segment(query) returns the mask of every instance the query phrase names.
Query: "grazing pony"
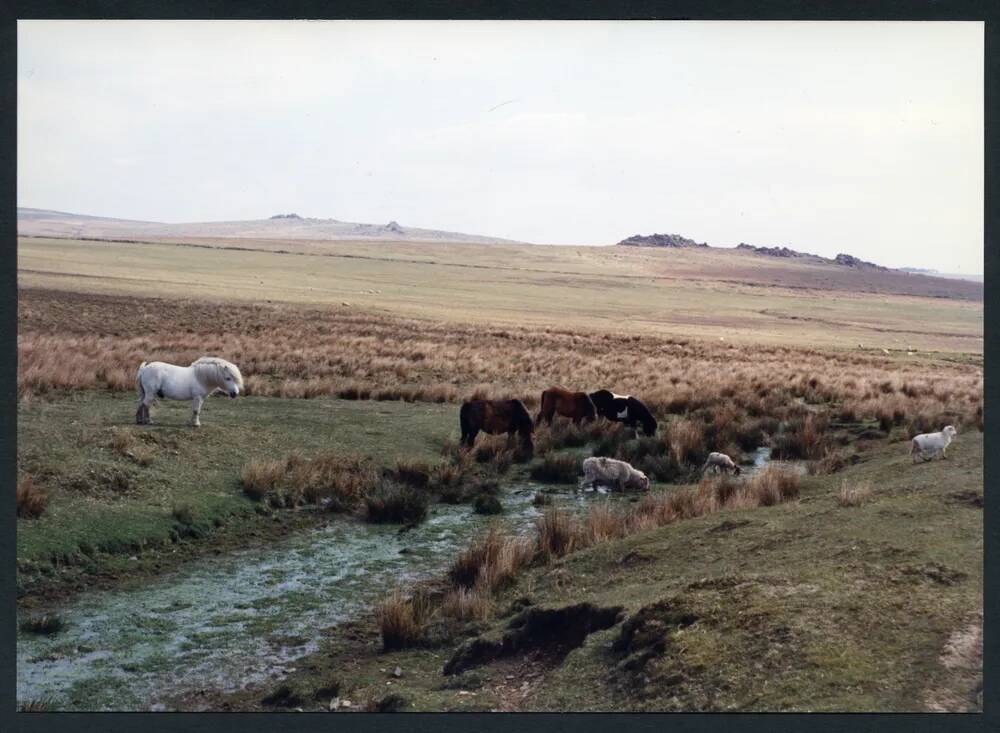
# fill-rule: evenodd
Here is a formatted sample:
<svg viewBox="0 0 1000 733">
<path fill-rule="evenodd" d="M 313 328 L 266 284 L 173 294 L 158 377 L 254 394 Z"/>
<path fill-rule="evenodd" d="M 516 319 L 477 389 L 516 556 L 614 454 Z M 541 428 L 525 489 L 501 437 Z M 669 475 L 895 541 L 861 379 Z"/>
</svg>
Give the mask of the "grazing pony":
<svg viewBox="0 0 1000 733">
<path fill-rule="evenodd" d="M 463 403 L 460 410 L 461 444 L 471 449 L 479 432 L 484 432 L 490 435 L 508 433 L 508 445 L 511 444 L 515 432 L 520 434 L 522 446 L 530 456 L 534 452 L 532 439 L 533 425 L 530 415 L 522 402 L 516 399 L 508 400 L 473 400 Z"/>
<path fill-rule="evenodd" d="M 557 386 L 544 391 L 541 397 L 539 413 L 535 421 L 535 425 L 540 424 L 544 419 L 550 426 L 555 415 L 559 415 L 567 417 L 577 424 L 584 420 L 592 420 L 596 418 L 597 412 L 594 404 L 586 392 L 573 392 Z"/>
<path fill-rule="evenodd" d="M 186 367 L 160 362 L 142 363 L 137 372 L 137 386 L 139 399 L 136 417 L 136 424 L 152 424 L 148 407 L 158 399 L 192 400 L 192 426 L 200 426 L 199 414 L 204 398 L 218 390 L 226 392 L 230 398 L 236 398 L 243 386 L 243 378 L 236 365 L 217 357 L 202 357 Z"/>
<path fill-rule="evenodd" d="M 605 389 L 593 392 L 589 395 L 594 404 L 599 415 L 611 421 L 624 423 L 628 427 L 635 428 L 638 424 L 642 424 L 643 432 L 649 436 L 654 435 L 658 426 L 657 422 L 647 407 L 641 401 L 634 397 L 626 395 L 619 395 Z"/>
</svg>

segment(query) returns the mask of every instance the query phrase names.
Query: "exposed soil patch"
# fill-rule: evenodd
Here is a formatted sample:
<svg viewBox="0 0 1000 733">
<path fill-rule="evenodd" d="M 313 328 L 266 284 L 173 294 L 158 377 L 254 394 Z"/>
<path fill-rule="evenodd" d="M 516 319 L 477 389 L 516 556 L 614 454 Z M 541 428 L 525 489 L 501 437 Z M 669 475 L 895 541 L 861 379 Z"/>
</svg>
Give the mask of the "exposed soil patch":
<svg viewBox="0 0 1000 733">
<path fill-rule="evenodd" d="M 963 504 L 977 508 L 983 508 L 983 493 L 972 490 L 954 492 L 947 495 L 946 502 L 950 504 Z"/>
<path fill-rule="evenodd" d="M 729 532 L 749 525 L 753 523 L 750 520 L 744 519 L 735 521 L 729 520 L 723 521 L 722 523 L 707 530 L 709 533 L 722 532 Z"/>
<path fill-rule="evenodd" d="M 932 562 L 917 566 L 910 565 L 899 567 L 899 572 L 903 579 L 909 579 L 919 581 L 928 581 L 944 586 L 952 586 L 963 581 L 969 576 L 965 573 L 938 563 Z"/>
<path fill-rule="evenodd" d="M 622 607 L 618 606 L 600 608 L 588 602 L 560 608 L 543 608 L 529 607 L 510 620 L 507 629 L 499 639 L 492 639 L 480 636 L 463 643 L 444 667 L 444 675 L 456 674 L 499 658 L 527 652 L 544 651 L 553 663 L 558 663 L 571 651 L 581 645 L 590 633 L 611 627 L 618 622 Z"/>
<path fill-rule="evenodd" d="M 968 624 L 957 630 L 950 636 L 943 649 L 940 658 L 940 663 L 948 672 L 948 684 L 929 688 L 925 696 L 927 708 L 934 712 L 978 712 L 982 710 L 982 631 L 983 623 L 982 610 Z"/>
<path fill-rule="evenodd" d="M 690 626 L 699 618 L 672 599 L 665 599 L 656 603 L 642 608 L 626 620 L 622 626 L 621 632 L 612 647 L 613 651 L 625 657 L 619 666 L 622 670 L 633 673 L 642 673 L 650 659 L 663 654 L 667 647 L 669 635 L 676 630 Z"/>
</svg>

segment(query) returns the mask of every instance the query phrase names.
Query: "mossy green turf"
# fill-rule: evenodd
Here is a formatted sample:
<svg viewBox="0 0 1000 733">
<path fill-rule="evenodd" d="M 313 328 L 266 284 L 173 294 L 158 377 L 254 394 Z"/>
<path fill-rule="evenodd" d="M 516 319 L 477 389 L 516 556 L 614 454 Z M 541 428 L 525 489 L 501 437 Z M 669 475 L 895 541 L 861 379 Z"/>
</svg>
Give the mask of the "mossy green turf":
<svg viewBox="0 0 1000 733">
<path fill-rule="evenodd" d="M 239 476 L 242 466 L 251 460 L 281 458 L 296 449 L 306 455 L 326 449 L 370 455 L 381 465 L 392 465 L 398 458 L 437 461 L 445 438 L 458 434 L 457 408 L 447 405 L 352 401 L 323 398 L 313 400 L 248 397 L 236 399 L 210 398 L 203 407 L 201 428 L 188 427 L 190 404 L 183 402 L 162 402 L 153 409 L 154 426 L 134 426 L 135 401 L 131 395 L 91 391 L 62 394 L 57 399 L 21 404 L 18 417 L 18 469 L 31 475 L 51 497 L 42 518 L 18 520 L 17 555 L 21 571 L 29 573 L 52 561 L 77 562 L 97 552 L 128 553 L 169 540 L 177 522 L 172 510 L 189 506 L 196 527 L 206 528 L 233 515 L 252 515 L 255 505 L 240 491 Z M 151 464 L 143 466 L 109 447 L 114 431 L 132 433 L 153 451 Z M 132 475 L 132 488 L 121 495 L 102 489 L 99 480 L 91 480 L 93 491 L 84 491 L 69 484 L 111 470 Z"/>
<path fill-rule="evenodd" d="M 949 459 L 912 465 L 905 441 L 874 448 L 861 463 L 834 475 L 804 477 L 801 501 L 765 508 L 723 511 L 603 544 L 526 572 L 494 604 L 501 614 L 478 632 L 499 637 L 511 617 L 502 613 L 517 598 L 528 596 L 539 606 L 560 607 L 587 601 L 599 606 L 623 606 L 627 615 L 662 600 L 697 617 L 693 625 L 668 630 L 666 648 L 637 673 L 625 668 L 625 655 L 610 648 L 621 626 L 592 634 L 561 662 L 530 655 L 491 662 L 451 679 L 440 671 L 461 639 L 441 647 L 382 654 L 373 619 L 331 633 L 325 649 L 301 662 L 286 684 L 305 691 L 321 688 L 333 674 L 343 682 L 342 696 L 357 702 L 399 692 L 408 700 L 406 710 L 479 710 L 502 709 L 583 711 L 676 710 L 918 711 L 926 709 L 929 693 L 944 690 L 976 709 L 976 675 L 946 669 L 939 658 L 951 634 L 969 627 L 982 607 L 983 537 L 982 512 L 974 500 L 982 495 L 982 433 L 968 432 L 949 448 Z M 211 702 L 221 709 L 258 709 L 263 690 L 252 689 Z M 837 499 L 842 483 L 872 485 L 871 499 L 859 506 L 841 507 Z M 308 701 L 306 708 L 323 708 L 328 699 Z M 404 672 L 399 680 L 387 675 L 398 665 Z M 519 686 L 529 681 L 524 698 Z"/>
</svg>

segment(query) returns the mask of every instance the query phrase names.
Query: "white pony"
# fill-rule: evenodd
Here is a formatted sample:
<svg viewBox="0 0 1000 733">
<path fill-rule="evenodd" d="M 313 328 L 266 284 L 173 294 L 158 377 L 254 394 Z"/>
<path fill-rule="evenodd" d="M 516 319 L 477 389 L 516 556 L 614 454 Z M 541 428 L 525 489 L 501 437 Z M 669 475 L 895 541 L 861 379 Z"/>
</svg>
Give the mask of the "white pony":
<svg viewBox="0 0 1000 733">
<path fill-rule="evenodd" d="M 158 399 L 168 398 L 182 400 L 192 400 L 192 426 L 200 426 L 199 414 L 205 397 L 219 390 L 226 392 L 230 398 L 235 398 L 243 388 L 243 379 L 239 369 L 233 364 L 218 357 L 201 357 L 187 367 L 178 366 L 162 362 L 142 363 L 137 371 L 137 384 L 139 400 L 136 416 L 137 424 L 152 424 L 148 407 Z"/>
</svg>

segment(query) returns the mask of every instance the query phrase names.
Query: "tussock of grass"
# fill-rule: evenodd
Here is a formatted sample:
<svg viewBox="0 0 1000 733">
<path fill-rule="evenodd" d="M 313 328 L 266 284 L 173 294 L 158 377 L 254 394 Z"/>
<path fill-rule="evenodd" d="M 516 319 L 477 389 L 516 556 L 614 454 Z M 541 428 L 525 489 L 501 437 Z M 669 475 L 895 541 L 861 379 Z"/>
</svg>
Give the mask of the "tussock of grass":
<svg viewBox="0 0 1000 733">
<path fill-rule="evenodd" d="M 491 615 L 491 604 L 489 594 L 480 586 L 469 588 L 460 586 L 447 592 L 442 602 L 441 611 L 445 617 L 460 621 L 487 621 Z"/>
<path fill-rule="evenodd" d="M 423 461 L 403 460 L 397 460 L 392 474 L 398 481 L 408 484 L 417 488 L 423 488 L 427 487 L 431 479 L 433 469 L 428 463 Z"/>
<path fill-rule="evenodd" d="M 844 507 L 856 507 L 865 503 L 871 499 L 872 493 L 872 487 L 870 481 L 866 481 L 855 485 L 852 485 L 845 480 L 841 482 L 841 486 L 837 499 L 839 506 Z"/>
<path fill-rule="evenodd" d="M 548 483 L 575 483 L 580 476 L 582 460 L 571 454 L 546 453 L 541 460 L 531 467 L 530 474 L 532 479 Z"/>
<path fill-rule="evenodd" d="M 381 633 L 384 650 L 389 651 L 403 649 L 419 645 L 424 641 L 424 635 L 431 611 L 430 603 L 425 594 L 418 592 L 407 598 L 399 589 L 378 605 L 375 610 L 376 620 Z"/>
<path fill-rule="evenodd" d="M 172 510 L 171 515 L 177 522 L 183 525 L 192 525 L 194 522 L 194 516 L 192 507 L 186 504 L 185 505 L 175 506 Z"/>
<path fill-rule="evenodd" d="M 503 513 L 503 507 L 499 499 L 495 495 L 483 493 L 477 496 L 473 503 L 473 508 L 476 513 L 486 515 L 494 515 Z"/>
<path fill-rule="evenodd" d="M 428 513 L 429 498 L 426 492 L 408 485 L 384 481 L 364 497 L 366 521 L 376 523 L 399 523 L 414 524 L 423 520 Z"/>
<path fill-rule="evenodd" d="M 303 504 L 327 504 L 331 510 L 346 510 L 354 507 L 370 492 L 377 482 L 377 473 L 370 459 L 360 456 L 327 451 L 307 459 L 297 452 L 292 452 L 285 459 L 253 461 L 243 467 L 241 474 L 241 486 L 248 497 L 260 501 L 266 500 L 270 505 L 291 507 Z"/>
<path fill-rule="evenodd" d="M 523 538 L 504 536 L 495 525 L 483 535 L 474 539 L 466 549 L 457 557 L 447 575 L 455 586 L 469 588 L 478 587 L 492 592 L 514 577 L 517 571 L 532 560 L 534 553 L 531 543 Z"/>
<path fill-rule="evenodd" d="M 28 699 L 19 701 L 17 708 L 18 713 L 42 713 L 51 711 L 56 709 L 54 705 L 50 700 L 44 699 Z"/>
<path fill-rule="evenodd" d="M 850 465 L 858 460 L 857 455 L 843 451 L 827 449 L 821 458 L 809 462 L 807 466 L 807 472 L 811 475 L 823 475 L 835 473 Z"/>
<path fill-rule="evenodd" d="M 44 490 L 37 486 L 31 476 L 18 477 L 16 488 L 16 512 L 18 517 L 29 519 L 38 518 L 43 514 L 48 503 L 48 496 Z"/>
<path fill-rule="evenodd" d="M 44 635 L 53 635 L 62 630 L 65 626 L 65 622 L 61 616 L 54 614 L 43 614 L 45 615 L 31 617 L 22 621 L 19 625 L 19 629 L 25 633 Z"/>
<path fill-rule="evenodd" d="M 554 557 L 560 557 L 570 552 L 576 547 L 581 536 L 581 528 L 574 518 L 564 511 L 555 508 L 547 510 L 536 522 L 538 554 L 546 561 Z"/>
</svg>

